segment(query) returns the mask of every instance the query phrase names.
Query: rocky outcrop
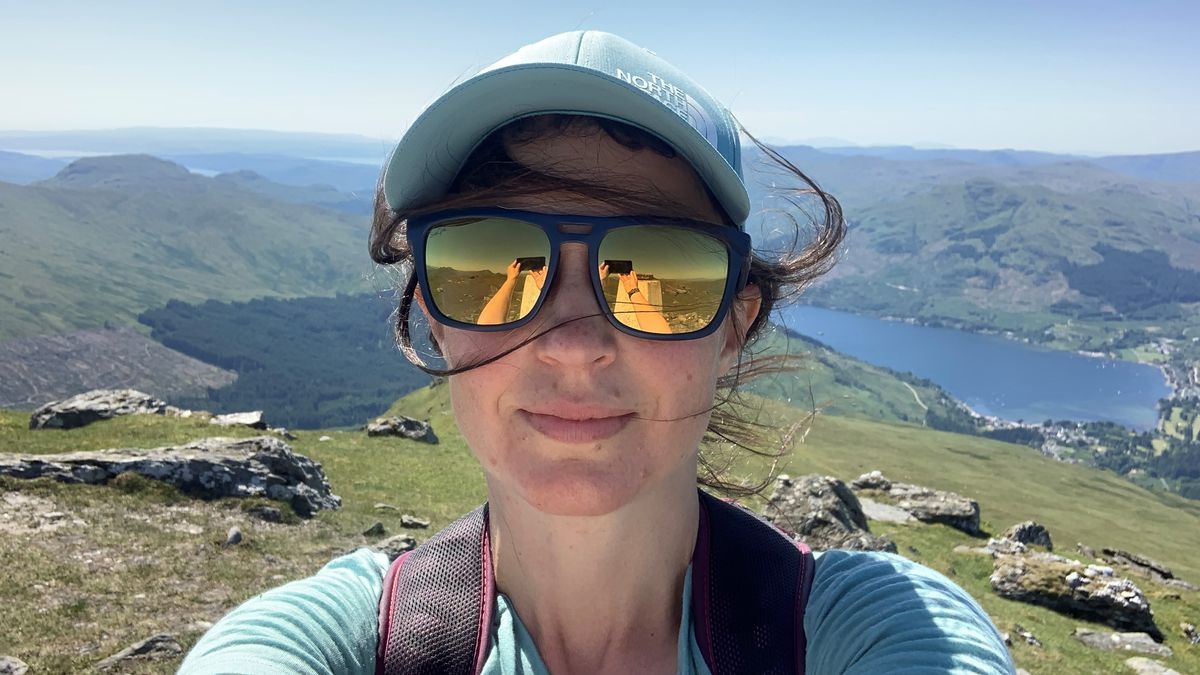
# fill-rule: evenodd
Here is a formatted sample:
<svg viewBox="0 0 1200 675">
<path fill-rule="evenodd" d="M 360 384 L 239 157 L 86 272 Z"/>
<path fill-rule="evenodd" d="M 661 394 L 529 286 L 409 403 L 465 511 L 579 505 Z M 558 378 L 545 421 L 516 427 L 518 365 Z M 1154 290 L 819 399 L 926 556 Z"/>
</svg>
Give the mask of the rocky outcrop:
<svg viewBox="0 0 1200 675">
<path fill-rule="evenodd" d="M 1155 656 L 1171 657 L 1174 652 L 1168 647 L 1154 641 L 1149 634 L 1138 632 L 1127 632 L 1119 633 L 1096 631 L 1087 628 L 1077 627 L 1072 635 L 1075 639 L 1091 647 L 1104 650 L 1112 650 L 1129 651 L 1148 654 Z"/>
<path fill-rule="evenodd" d="M 1014 525 L 1004 532 L 1001 538 L 1027 545 L 1034 545 L 1041 546 L 1049 550 L 1053 550 L 1053 544 L 1048 530 L 1042 525 L 1034 521 L 1027 521 Z"/>
<path fill-rule="evenodd" d="M 430 522 L 428 519 L 424 519 L 408 514 L 401 514 L 401 526 L 405 528 L 414 529 L 425 529 L 430 526 Z"/>
<path fill-rule="evenodd" d="M 46 455 L 23 455 L 0 454 L 0 474 L 20 478 L 50 477 L 62 482 L 102 484 L 122 474 L 131 472 L 168 483 L 187 494 L 206 499 L 226 497 L 264 497 L 290 504 L 297 514 L 308 518 L 319 510 L 339 508 L 341 499 L 333 494 L 319 463 L 295 452 L 283 441 L 275 437 L 261 436 L 247 439 L 209 438 L 184 445 L 145 449 L 118 449 Z"/>
<path fill-rule="evenodd" d="M 990 580 L 993 590 L 1002 597 L 1045 607 L 1072 617 L 1106 624 L 1120 631 L 1148 633 L 1155 641 L 1162 641 L 1163 635 L 1154 622 L 1153 613 L 1144 593 L 1128 579 L 1115 576 L 1111 568 L 1089 565 L 1048 553 L 1031 553 L 1027 555 L 997 555 Z"/>
<path fill-rule="evenodd" d="M 16 657 L 8 656 L 0 656 L 0 675 L 27 675 L 29 672 L 29 666 L 24 662 Z"/>
<path fill-rule="evenodd" d="M 859 501 L 864 514 L 868 520 L 895 523 L 910 523 L 916 520 L 909 512 L 893 505 L 873 500 L 862 496 Z"/>
<path fill-rule="evenodd" d="M 31 414 L 29 429 L 69 429 L 81 427 L 96 421 L 131 414 L 165 414 L 169 407 L 166 403 L 142 392 L 130 389 L 100 389 L 79 394 L 63 400 L 46 403 Z"/>
<path fill-rule="evenodd" d="M 254 411 L 222 414 L 216 415 L 211 418 L 210 424 L 224 427 L 235 426 L 244 426 L 267 431 L 268 427 L 263 416 L 263 410 Z"/>
<path fill-rule="evenodd" d="M 168 634 L 159 634 L 137 643 L 95 664 L 96 669 L 103 671 L 128 665 L 129 661 L 155 660 L 180 657 L 184 650 L 175 637 Z"/>
<path fill-rule="evenodd" d="M 413 440 L 434 444 L 438 444 L 438 439 L 429 423 L 403 416 L 380 417 L 367 425 L 367 432 L 369 436 L 397 436 Z"/>
<path fill-rule="evenodd" d="M 870 533 L 867 521 L 857 498 L 844 482 L 830 476 L 810 475 L 793 478 L 783 475 L 777 478 L 773 492 L 763 515 L 782 529 L 795 535 L 815 550 L 841 549 L 897 551 L 894 542 Z"/>
<path fill-rule="evenodd" d="M 1188 622 L 1181 622 L 1179 626 L 1185 640 L 1194 645 L 1200 645 L 1200 633 L 1195 625 Z"/>
<path fill-rule="evenodd" d="M 851 488 L 855 490 L 877 490 L 885 492 L 890 490 L 892 483 L 880 471 L 876 470 L 861 475 L 850 483 Z"/>
<path fill-rule="evenodd" d="M 979 506 L 977 502 L 954 493 L 903 483 L 893 483 L 887 494 L 895 500 L 895 505 L 909 512 L 918 520 L 929 523 L 941 523 L 975 536 L 981 535 Z"/>
<path fill-rule="evenodd" d="M 382 541 L 371 548 L 376 551 L 384 553 L 389 557 L 389 563 L 393 561 L 405 552 L 413 550 L 417 545 L 415 538 L 407 534 L 399 534 Z"/>
<path fill-rule="evenodd" d="M 1118 549 L 1104 547 L 1102 551 L 1104 559 L 1110 563 L 1126 567 L 1154 581 L 1177 588 L 1193 591 L 1200 590 L 1195 585 L 1177 578 L 1171 570 L 1163 564 L 1144 556 Z"/>
<path fill-rule="evenodd" d="M 851 484 L 854 489 L 885 494 L 892 505 L 907 512 L 914 518 L 923 522 L 945 524 L 975 536 L 982 535 L 979 523 L 979 507 L 977 502 L 954 493 L 906 483 L 891 481 L 879 471 L 871 471 L 856 478 Z"/>
</svg>

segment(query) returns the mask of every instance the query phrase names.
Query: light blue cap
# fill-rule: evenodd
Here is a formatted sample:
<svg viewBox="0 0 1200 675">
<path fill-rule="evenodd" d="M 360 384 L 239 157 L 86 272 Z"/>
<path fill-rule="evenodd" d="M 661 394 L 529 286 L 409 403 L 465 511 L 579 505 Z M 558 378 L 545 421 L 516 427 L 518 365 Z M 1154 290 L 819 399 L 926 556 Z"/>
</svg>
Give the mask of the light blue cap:
<svg viewBox="0 0 1200 675">
<path fill-rule="evenodd" d="M 729 111 L 691 79 L 653 53 L 615 35 L 597 31 L 575 31 L 556 35 L 526 46 L 450 89 L 427 107 L 406 132 L 389 158 L 384 178 L 384 195 L 393 210 L 419 208 L 445 195 L 467 158 L 484 138 L 497 129 L 519 118 L 546 113 L 566 113 L 610 118 L 636 126 L 659 137 L 687 159 L 733 221 L 742 227 L 749 214 L 749 200 L 743 177 L 738 129 Z"/>
</svg>

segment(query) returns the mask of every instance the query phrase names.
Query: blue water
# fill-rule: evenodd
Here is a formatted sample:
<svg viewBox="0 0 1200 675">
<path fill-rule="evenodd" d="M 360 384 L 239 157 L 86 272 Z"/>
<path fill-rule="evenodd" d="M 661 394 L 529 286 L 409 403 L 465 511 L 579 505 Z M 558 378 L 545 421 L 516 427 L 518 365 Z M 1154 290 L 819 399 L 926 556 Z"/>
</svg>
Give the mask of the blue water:
<svg viewBox="0 0 1200 675">
<path fill-rule="evenodd" d="M 805 306 L 785 308 L 782 319 L 789 328 L 822 342 L 839 351 L 868 362 L 930 379 L 983 415 L 1039 423 L 1049 418 L 1056 420 L 1106 420 L 1143 430 L 1152 428 L 1157 421 L 1156 402 L 1171 393 L 1160 371 L 1152 366 L 1092 357 L 1034 346 L 997 336 L 981 335 L 949 329 L 925 327 Z"/>
</svg>

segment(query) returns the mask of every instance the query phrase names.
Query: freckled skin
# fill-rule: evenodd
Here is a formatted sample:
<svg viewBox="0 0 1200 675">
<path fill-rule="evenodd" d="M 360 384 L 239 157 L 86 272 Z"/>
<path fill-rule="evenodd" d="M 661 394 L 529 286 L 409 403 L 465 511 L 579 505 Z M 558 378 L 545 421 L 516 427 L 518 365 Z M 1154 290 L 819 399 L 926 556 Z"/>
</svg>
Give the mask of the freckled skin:
<svg viewBox="0 0 1200 675">
<path fill-rule="evenodd" d="M 493 363 L 451 377 L 449 383 L 455 418 L 470 448 L 483 464 L 490 490 L 517 496 L 548 515 L 601 515 L 614 511 L 663 481 L 694 481 L 698 447 L 707 426 L 717 378 L 731 368 L 741 345 L 728 316 L 720 329 L 701 340 L 653 341 L 629 336 L 612 327 L 603 316 L 587 316 L 601 311 L 591 288 L 586 251 L 582 244 L 563 245 L 557 276 L 536 322 L 522 329 L 488 333 L 461 331 L 431 322 L 434 334 L 451 366 L 500 352 L 549 325 L 559 327 Z M 632 153 L 602 134 L 592 134 L 563 149 L 560 140 L 542 140 L 557 170 L 576 169 L 584 176 L 590 171 L 628 173 L 650 189 L 669 191 L 676 201 L 695 205 L 709 222 L 720 223 L 692 169 L 683 159 L 639 161 L 653 153 L 649 149 Z M 575 402 L 633 413 L 636 417 L 614 436 L 598 442 L 573 444 L 553 440 L 530 427 L 520 413 L 551 400 Z M 505 199 L 501 206 L 583 215 L 612 215 L 612 205 L 574 193 L 545 193 L 537 198 Z M 513 157 L 538 170 L 539 148 L 526 144 L 513 151 Z M 757 310 L 757 288 L 747 302 L 734 303 L 746 327 Z M 680 386 L 680 373 L 685 374 L 688 386 Z"/>
</svg>

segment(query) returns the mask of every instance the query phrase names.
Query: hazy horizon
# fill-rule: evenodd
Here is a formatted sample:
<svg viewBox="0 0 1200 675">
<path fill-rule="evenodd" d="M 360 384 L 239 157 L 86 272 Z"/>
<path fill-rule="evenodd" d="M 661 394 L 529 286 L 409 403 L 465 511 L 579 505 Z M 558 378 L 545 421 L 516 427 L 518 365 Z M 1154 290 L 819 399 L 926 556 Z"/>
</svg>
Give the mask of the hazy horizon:
<svg viewBox="0 0 1200 675">
<path fill-rule="evenodd" d="M 364 144 L 377 144 L 385 156 L 397 138 L 376 138 L 351 132 L 333 132 L 298 130 L 203 127 L 137 126 L 131 127 L 56 129 L 0 129 L 0 151 L 12 152 L 50 159 L 65 159 L 124 154 L 136 154 L 141 151 L 88 150 L 63 147 L 32 148 L 12 146 L 11 141 L 27 136 L 36 137 L 60 134 L 97 134 L 145 131 L 240 133 L 269 135 L 273 134 L 338 139 Z M 1158 152 L 1112 153 L 1079 151 L 1069 152 L 1030 147 L 964 147 L 936 141 L 860 143 L 851 139 L 823 137 L 813 138 L 758 137 L 762 141 L 773 146 L 806 146 L 818 149 L 835 149 L 860 148 L 864 149 L 907 148 L 918 150 L 1035 152 L 1095 158 L 1122 155 L 1162 155 L 1200 152 L 1200 147 Z M 293 153 L 307 158 L 356 163 L 374 163 L 380 159 L 366 155 L 326 156 L 315 156 L 311 153 Z M 228 148 L 215 151 L 222 154 L 231 152 Z M 246 154 L 271 154 L 249 150 Z"/>
<path fill-rule="evenodd" d="M 849 139 L 862 146 L 938 144 L 971 149 L 1026 149 L 1083 155 L 1156 154 L 1200 149 L 1200 89 L 1188 85 L 1200 60 L 1200 45 L 1190 33 L 1200 18 L 1200 5 L 1174 0 L 983 4 L 925 0 L 902 4 L 873 0 L 842 7 L 768 0 L 729 11 L 702 11 L 692 3 L 615 0 L 596 5 L 530 0 L 518 12 L 498 3 L 414 4 L 362 1 L 337 5 L 219 0 L 199 6 L 154 3 L 144 0 L 100 5 L 49 0 L 9 7 L 0 34 L 6 104 L 0 112 L 0 128 L 36 131 L 141 127 L 194 127 L 358 134 L 373 139 L 396 139 L 425 105 L 456 82 L 523 45 L 562 31 L 584 28 L 615 32 L 671 61 L 722 100 L 754 135 L 776 139 Z"/>
</svg>

